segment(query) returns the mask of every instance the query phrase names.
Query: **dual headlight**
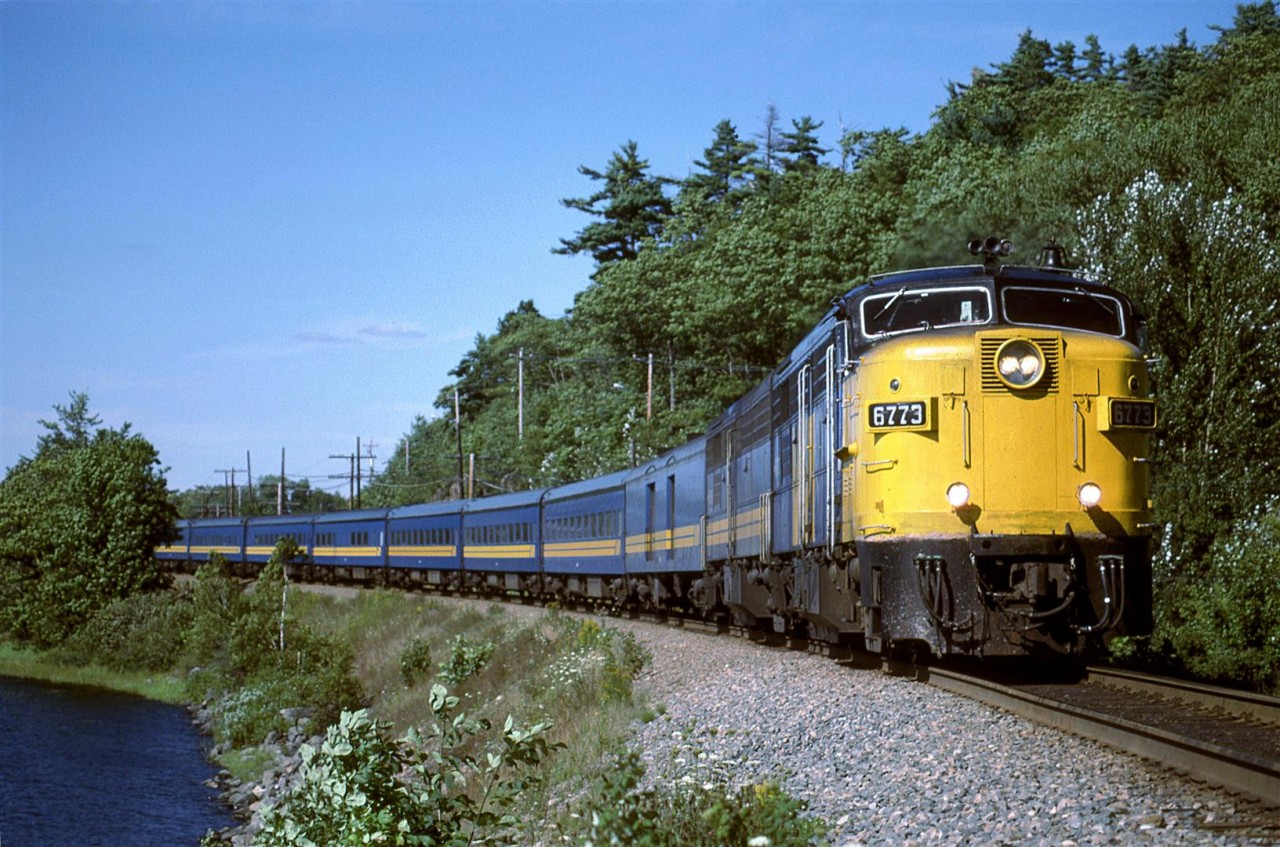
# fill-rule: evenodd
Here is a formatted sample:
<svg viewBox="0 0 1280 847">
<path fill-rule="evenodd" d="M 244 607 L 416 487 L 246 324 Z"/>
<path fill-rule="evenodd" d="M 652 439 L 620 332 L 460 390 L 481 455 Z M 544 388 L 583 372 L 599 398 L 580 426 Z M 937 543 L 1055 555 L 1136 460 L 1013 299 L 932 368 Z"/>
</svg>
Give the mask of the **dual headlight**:
<svg viewBox="0 0 1280 847">
<path fill-rule="evenodd" d="M 1082 508 L 1087 509 L 1098 506 L 1102 499 L 1102 490 L 1098 484 L 1091 482 L 1086 482 L 1077 488 L 1076 497 Z M 955 482 L 948 487 L 946 493 L 947 500 L 953 510 L 958 510 L 969 505 L 971 498 L 971 491 L 968 485 L 962 482 Z"/>
<path fill-rule="evenodd" d="M 1016 389 L 1027 388 L 1035 385 L 1045 373 L 1045 359 L 1041 350 L 1033 343 L 1024 339 L 1010 339 L 1002 344 L 997 350 L 995 360 L 997 374 L 1000 380 L 1010 387 Z"/>
</svg>

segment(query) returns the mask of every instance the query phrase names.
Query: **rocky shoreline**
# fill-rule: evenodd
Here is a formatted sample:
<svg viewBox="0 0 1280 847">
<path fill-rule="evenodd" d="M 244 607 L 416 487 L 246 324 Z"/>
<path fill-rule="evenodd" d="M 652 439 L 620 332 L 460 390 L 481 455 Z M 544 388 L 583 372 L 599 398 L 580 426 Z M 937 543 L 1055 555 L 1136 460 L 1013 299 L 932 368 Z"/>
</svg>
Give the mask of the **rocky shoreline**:
<svg viewBox="0 0 1280 847">
<path fill-rule="evenodd" d="M 233 847 L 249 847 L 262 825 L 261 812 L 288 793 L 298 780 L 302 763 L 300 749 L 304 743 L 317 748 L 323 743 L 323 736 L 310 733 L 311 717 L 306 709 L 285 709 L 280 713 L 290 725 L 284 735 L 273 731 L 257 749 L 269 752 L 271 763 L 256 782 L 242 782 L 224 768 L 205 784 L 218 790 L 240 825 L 225 828 L 215 833 L 218 840 Z M 216 712 L 212 701 L 188 707 L 193 723 L 205 738 L 212 739 Z M 232 750 L 228 744 L 215 744 L 206 753 L 213 762 Z"/>
</svg>

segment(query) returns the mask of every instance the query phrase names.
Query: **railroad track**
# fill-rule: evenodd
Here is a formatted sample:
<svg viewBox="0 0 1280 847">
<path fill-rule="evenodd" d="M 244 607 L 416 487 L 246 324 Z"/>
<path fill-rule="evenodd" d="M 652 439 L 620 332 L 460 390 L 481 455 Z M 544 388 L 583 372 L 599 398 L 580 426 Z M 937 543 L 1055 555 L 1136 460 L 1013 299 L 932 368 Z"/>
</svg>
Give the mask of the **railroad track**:
<svg viewBox="0 0 1280 847">
<path fill-rule="evenodd" d="M 922 669 L 918 676 L 928 684 L 1151 760 L 1196 779 L 1217 785 L 1270 807 L 1267 812 L 1244 819 L 1203 825 L 1206 829 L 1258 831 L 1280 836 L 1280 727 L 1280 698 L 1092 666 L 1083 680 L 1071 683 L 1000 683 L 954 670 L 935 668 Z"/>
</svg>

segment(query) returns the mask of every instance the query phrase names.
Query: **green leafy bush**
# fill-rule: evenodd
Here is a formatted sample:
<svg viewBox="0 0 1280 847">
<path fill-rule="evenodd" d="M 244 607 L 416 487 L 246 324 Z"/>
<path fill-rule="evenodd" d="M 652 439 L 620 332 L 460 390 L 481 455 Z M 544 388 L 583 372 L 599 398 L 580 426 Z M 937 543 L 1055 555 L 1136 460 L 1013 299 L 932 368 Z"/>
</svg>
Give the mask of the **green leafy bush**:
<svg viewBox="0 0 1280 847">
<path fill-rule="evenodd" d="M 489 662 L 496 648 L 496 644 L 491 641 L 475 643 L 460 633 L 449 641 L 449 659 L 440 665 L 440 677 L 446 684 L 455 685 L 476 674 Z"/>
<path fill-rule="evenodd" d="M 653 788 L 639 788 L 645 771 L 636 752 L 627 751 L 604 776 L 587 815 L 588 825 L 576 842 L 584 847 L 625 844 L 631 847 L 723 847 L 727 845 L 768 845 L 772 847 L 802 847 L 820 842 L 825 830 L 821 822 L 804 816 L 806 804 L 789 796 L 773 783 L 732 789 L 722 782 L 672 781 Z"/>
<path fill-rule="evenodd" d="M 1275 588 L 1280 582 L 1280 503 L 1241 522 L 1212 545 L 1204 568 L 1193 574 L 1185 574 L 1172 591 L 1172 596 L 1159 623 L 1158 634 L 1166 638 L 1185 667 L 1197 676 L 1244 685 L 1263 691 L 1280 692 L 1280 595 Z"/>
<path fill-rule="evenodd" d="M 95 612 L 57 651 L 60 656 L 73 663 L 96 663 L 115 670 L 165 671 L 173 667 L 175 655 L 180 653 L 192 619 L 192 606 L 190 598 L 167 591 L 136 594 L 113 602 Z"/>
<path fill-rule="evenodd" d="M 265 811 L 263 828 L 253 842 L 258 847 L 303 847 L 344 844 L 461 845 L 491 841 L 519 823 L 514 813 L 519 794 L 537 781 L 537 767 L 550 751 L 545 723 L 520 730 L 509 717 L 499 738 L 491 739 L 478 758 L 460 752 L 473 738 L 489 730 L 487 722 L 469 720 L 443 686 L 434 685 L 431 692 L 432 722 L 425 732 L 411 731 L 402 741 L 389 740 L 387 724 L 371 719 L 365 711 L 344 712 L 319 749 L 303 745 L 301 781 L 281 803 Z"/>
<path fill-rule="evenodd" d="M 407 687 L 412 687 L 431 670 L 431 654 L 429 642 L 422 638 L 414 638 L 404 646 L 400 656 L 400 666 L 401 678 Z"/>
<path fill-rule="evenodd" d="M 246 603 L 241 586 L 232 576 L 227 560 L 220 553 L 212 553 L 208 562 L 201 565 L 195 574 L 195 583 L 192 593 L 192 619 L 186 639 L 193 661 L 198 664 L 230 659 L 226 657 L 230 633 L 236 621 L 244 612 Z"/>
<path fill-rule="evenodd" d="M 188 678 L 188 691 L 194 700 L 216 695 L 219 701 L 214 729 L 220 739 L 239 746 L 261 742 L 272 730 L 282 732 L 290 726 L 281 709 L 300 709 L 309 714 L 314 725 L 323 727 L 337 721 L 342 711 L 360 707 L 365 696 L 353 673 L 354 660 L 351 648 L 336 638 L 316 631 L 299 621 L 290 611 L 284 566 L 298 557 L 298 547 L 289 539 L 280 541 L 250 593 L 245 593 L 238 582 L 231 578 L 224 562 L 216 558 L 199 570 L 193 597 L 194 614 L 190 630 L 191 654 L 205 666 Z"/>
</svg>

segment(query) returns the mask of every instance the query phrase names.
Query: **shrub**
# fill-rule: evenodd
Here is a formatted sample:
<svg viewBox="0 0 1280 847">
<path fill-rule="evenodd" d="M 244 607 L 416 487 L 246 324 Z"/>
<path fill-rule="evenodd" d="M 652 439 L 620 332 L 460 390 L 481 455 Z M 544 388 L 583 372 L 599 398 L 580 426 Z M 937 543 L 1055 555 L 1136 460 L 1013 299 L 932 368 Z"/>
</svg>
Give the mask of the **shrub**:
<svg viewBox="0 0 1280 847">
<path fill-rule="evenodd" d="M 98 610 L 58 650 L 62 657 L 74 663 L 98 663 L 114 670 L 164 671 L 173 667 L 176 656 L 182 652 L 186 634 L 192 619 L 191 598 L 171 592 L 164 591 L 137 594 L 111 603 Z"/>
<path fill-rule="evenodd" d="M 723 782 L 673 781 L 654 788 L 639 788 L 645 770 L 636 753 L 628 750 L 601 778 L 599 788 L 586 817 L 590 824 L 577 840 L 582 847 L 623 844 L 635 847 L 719 847 L 726 845 L 768 844 L 772 847 L 801 847 L 819 842 L 825 830 L 820 821 L 804 817 L 805 803 L 790 797 L 773 782 L 732 790 Z"/>
<path fill-rule="evenodd" d="M 207 562 L 201 565 L 195 574 L 195 585 L 192 591 L 193 618 L 187 636 L 187 642 L 195 663 L 208 663 L 225 656 L 228 649 L 229 636 L 236 620 L 244 613 L 245 603 L 241 586 L 232 576 L 226 558 L 214 552 Z"/>
<path fill-rule="evenodd" d="M 1180 661 L 1194 674 L 1211 679 L 1247 685 L 1262 691 L 1280 692 L 1280 596 L 1275 589 L 1280 582 L 1280 504 L 1273 504 L 1270 509 L 1239 522 L 1212 545 L 1205 566 L 1192 576 L 1185 574 L 1164 602 L 1158 631 L 1172 646 Z"/>
<path fill-rule="evenodd" d="M 475 644 L 462 633 L 449 640 L 449 659 L 440 665 L 440 677 L 446 684 L 455 685 L 476 674 L 488 663 L 496 648 L 494 642 L 488 640 Z"/>
<path fill-rule="evenodd" d="M 431 655 L 430 646 L 427 640 L 422 638 L 414 638 L 404 646 L 400 656 L 400 669 L 401 677 L 407 687 L 413 687 L 420 679 L 428 674 L 431 668 Z"/>
<path fill-rule="evenodd" d="M 264 811 L 263 827 L 253 843 L 262 847 L 341 844 L 457 845 L 486 842 L 517 824 L 514 812 L 519 794 L 536 781 L 536 768 L 551 749 L 544 736 L 548 723 L 518 730 L 509 717 L 500 738 L 491 740 L 479 759 L 459 753 L 463 743 L 489 730 L 487 722 L 469 720 L 443 686 L 435 685 L 431 692 L 432 723 L 424 734 L 413 730 L 398 743 L 387 738 L 388 724 L 370 719 L 366 711 L 344 712 L 319 749 L 303 745 L 301 781 L 279 804 Z"/>
</svg>

